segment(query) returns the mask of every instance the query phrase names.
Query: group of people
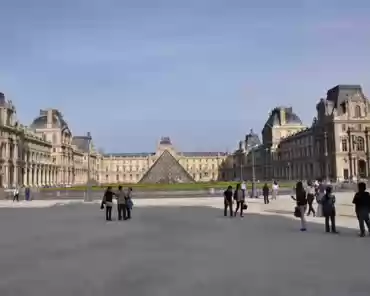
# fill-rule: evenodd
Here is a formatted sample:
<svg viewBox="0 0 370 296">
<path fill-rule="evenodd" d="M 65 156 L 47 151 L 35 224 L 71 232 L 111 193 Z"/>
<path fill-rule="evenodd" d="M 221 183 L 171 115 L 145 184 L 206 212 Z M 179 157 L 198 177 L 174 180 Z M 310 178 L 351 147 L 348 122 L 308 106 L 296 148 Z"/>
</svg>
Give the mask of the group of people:
<svg viewBox="0 0 370 296">
<path fill-rule="evenodd" d="M 224 192 L 224 216 L 227 216 L 228 209 L 229 211 L 230 217 L 233 217 L 237 215 L 239 209 L 240 211 L 240 217 L 243 217 L 243 211 L 248 208 L 246 202 L 245 198 L 246 192 L 246 187 L 245 183 L 240 183 L 236 185 L 236 190 L 235 188 L 234 192 L 232 186 L 228 186 L 228 187 Z M 233 205 L 235 200 L 236 204 L 236 208 L 234 212 L 233 210 Z"/>
<path fill-rule="evenodd" d="M 112 187 L 109 186 L 104 193 L 103 198 L 101 204 L 101 209 L 105 208 L 106 220 L 108 221 L 112 221 L 112 215 L 113 201 L 115 197 L 117 200 L 117 206 L 118 220 L 124 220 L 131 219 L 131 213 L 133 205 L 132 196 L 132 188 L 130 187 L 124 190 L 120 185 L 117 192 L 113 192 Z"/>
<path fill-rule="evenodd" d="M 272 185 L 271 191 L 267 183 L 265 183 L 262 189 L 262 193 L 264 198 L 264 202 L 265 204 L 269 204 L 270 202 L 269 197 L 271 193 L 272 200 L 276 200 L 279 188 L 277 181 L 274 181 Z"/>
<path fill-rule="evenodd" d="M 321 182 L 316 181 L 315 183 L 309 181 L 306 189 L 304 187 L 302 182 L 297 182 L 295 189 L 295 196 L 292 194 L 292 198 L 296 203 L 295 216 L 300 218 L 301 224 L 301 231 L 307 231 L 307 225 L 305 217 L 308 205 L 308 209 L 307 216 L 311 213 L 314 215 L 323 216 L 325 219 L 325 231 L 328 233 L 333 233 L 337 234 L 336 223 L 335 219 L 336 215 L 336 199 L 331 186 L 330 185 L 326 186 Z M 355 211 L 359 224 L 361 238 L 365 236 L 365 223 L 370 233 L 370 194 L 366 190 L 366 184 L 361 181 L 358 185 L 358 190 L 354 196 L 353 203 L 355 206 Z M 318 211 L 316 212 L 313 207 L 313 203 L 316 198 L 318 205 Z"/>
</svg>

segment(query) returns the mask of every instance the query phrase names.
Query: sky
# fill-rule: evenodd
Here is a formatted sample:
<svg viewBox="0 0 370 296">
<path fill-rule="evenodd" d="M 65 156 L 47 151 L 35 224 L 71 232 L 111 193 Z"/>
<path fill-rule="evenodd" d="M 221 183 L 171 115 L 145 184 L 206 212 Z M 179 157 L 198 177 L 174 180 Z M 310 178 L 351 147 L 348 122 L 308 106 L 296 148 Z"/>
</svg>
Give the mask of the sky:
<svg viewBox="0 0 370 296">
<path fill-rule="evenodd" d="M 259 134 L 271 110 L 277 106 L 291 106 L 305 124 L 310 125 L 316 113 L 315 105 L 328 89 L 338 84 L 361 84 L 366 95 L 370 96 L 370 0 L 257 0 L 58 0 L 0 0 L 0 90 L 16 105 L 19 122 L 29 125 L 42 108 L 58 108 L 63 114 L 74 136 L 91 132 L 95 145 L 107 152 L 153 152 L 161 136 L 169 136 L 178 151 L 232 151 L 251 129 Z"/>
</svg>

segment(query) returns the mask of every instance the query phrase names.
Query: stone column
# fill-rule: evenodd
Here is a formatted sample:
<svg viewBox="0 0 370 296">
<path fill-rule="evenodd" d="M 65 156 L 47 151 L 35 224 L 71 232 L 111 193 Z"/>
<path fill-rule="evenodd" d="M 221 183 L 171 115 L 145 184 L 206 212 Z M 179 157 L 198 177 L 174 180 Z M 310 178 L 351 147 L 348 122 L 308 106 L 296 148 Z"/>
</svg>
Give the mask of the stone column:
<svg viewBox="0 0 370 296">
<path fill-rule="evenodd" d="M 27 174 L 28 170 L 28 166 L 26 165 L 24 166 L 23 179 L 23 184 L 24 186 L 28 186 L 28 181 L 27 177 L 28 173 Z"/>
<path fill-rule="evenodd" d="M 39 164 L 38 171 L 38 184 L 39 186 L 42 185 L 42 169 L 40 165 Z"/>
<path fill-rule="evenodd" d="M 4 187 L 9 188 L 9 168 L 8 164 L 5 164 L 4 169 Z"/>
<path fill-rule="evenodd" d="M 40 180 L 39 185 L 44 185 L 44 165 L 40 165 L 40 172 L 39 170 L 40 174 Z"/>
<path fill-rule="evenodd" d="M 49 181 L 48 179 L 49 175 L 48 173 L 49 169 L 48 165 L 45 165 L 44 170 L 44 181 L 45 185 L 49 185 Z"/>
</svg>

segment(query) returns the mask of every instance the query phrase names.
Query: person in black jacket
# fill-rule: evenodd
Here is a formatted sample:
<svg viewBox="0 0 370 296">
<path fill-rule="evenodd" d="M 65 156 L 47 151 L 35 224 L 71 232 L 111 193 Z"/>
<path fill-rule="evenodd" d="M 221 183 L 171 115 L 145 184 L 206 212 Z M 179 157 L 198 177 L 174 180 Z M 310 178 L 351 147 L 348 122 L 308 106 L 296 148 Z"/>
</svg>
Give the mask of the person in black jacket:
<svg viewBox="0 0 370 296">
<path fill-rule="evenodd" d="M 293 195 L 291 196 L 294 201 L 295 199 L 298 208 L 300 212 L 301 228 L 300 230 L 302 231 L 306 231 L 307 230 L 306 225 L 305 212 L 306 214 L 307 202 L 306 192 L 304 189 L 303 185 L 301 181 L 300 181 L 298 182 L 297 182 L 295 190 L 295 198 Z"/>
<path fill-rule="evenodd" d="M 269 204 L 269 188 L 267 184 L 268 183 L 265 183 L 262 189 L 263 193 L 264 200 L 264 204 Z"/>
<path fill-rule="evenodd" d="M 112 212 L 113 202 L 113 198 L 115 195 L 113 191 L 112 192 L 112 187 L 109 186 L 105 192 L 103 198 L 101 206 L 101 208 L 103 208 L 105 204 L 106 214 L 106 220 L 108 221 L 112 221 Z"/>
<path fill-rule="evenodd" d="M 369 192 L 366 191 L 366 184 L 362 182 L 361 181 L 358 185 L 358 191 L 355 195 L 353 201 L 354 206 L 355 204 L 355 210 L 357 218 L 359 222 L 360 234 L 361 238 L 365 236 L 365 222 L 367 227 L 369 232 L 370 232 L 370 221 L 369 217 L 370 207 L 370 196 Z"/>
<path fill-rule="evenodd" d="M 336 211 L 335 205 L 336 199 L 334 195 L 332 193 L 332 188 L 331 186 L 327 186 L 325 190 L 326 190 L 326 192 L 321 201 L 323 214 L 325 218 L 325 229 L 327 233 L 329 233 L 331 227 L 331 232 L 334 233 L 338 233 L 336 230 L 336 225 L 335 221 Z M 331 226 L 330 228 L 329 221 L 331 222 Z"/>
<path fill-rule="evenodd" d="M 227 214 L 227 210 L 229 207 L 230 217 L 233 217 L 233 195 L 232 186 L 228 186 L 228 187 L 224 192 L 224 215 L 226 218 Z"/>
</svg>

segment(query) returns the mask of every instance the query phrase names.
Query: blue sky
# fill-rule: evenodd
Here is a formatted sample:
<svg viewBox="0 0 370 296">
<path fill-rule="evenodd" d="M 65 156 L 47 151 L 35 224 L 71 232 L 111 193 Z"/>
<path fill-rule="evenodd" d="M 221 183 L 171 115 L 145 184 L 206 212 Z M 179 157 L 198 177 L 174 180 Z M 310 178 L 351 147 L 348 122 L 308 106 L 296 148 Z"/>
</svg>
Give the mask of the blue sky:
<svg viewBox="0 0 370 296">
<path fill-rule="evenodd" d="M 41 108 L 55 107 L 61 109 L 75 136 L 91 131 L 96 145 L 108 152 L 130 152 L 153 151 L 160 136 L 170 136 L 177 148 L 183 151 L 231 151 L 250 129 L 260 132 L 270 110 L 277 105 L 291 105 L 305 123 L 310 124 L 315 113 L 315 103 L 335 84 L 361 84 L 370 97 L 370 2 L 366 0 L 349 1 L 339 0 L 260 0 L 256 1 L 240 0 L 68 0 L 0 0 L 0 90 L 16 104 L 19 120 L 25 124 L 30 124 Z"/>
</svg>

